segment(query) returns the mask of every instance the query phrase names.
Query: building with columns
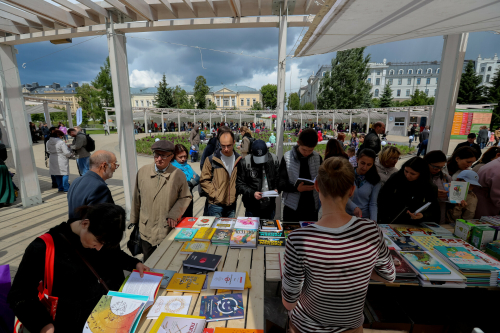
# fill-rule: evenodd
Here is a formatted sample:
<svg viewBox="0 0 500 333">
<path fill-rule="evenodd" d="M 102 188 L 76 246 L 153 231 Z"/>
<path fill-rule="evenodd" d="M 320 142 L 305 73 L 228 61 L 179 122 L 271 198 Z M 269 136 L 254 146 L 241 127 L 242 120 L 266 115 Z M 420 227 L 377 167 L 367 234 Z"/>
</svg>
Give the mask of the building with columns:
<svg viewBox="0 0 500 333">
<path fill-rule="evenodd" d="M 207 102 L 210 101 L 216 104 L 218 110 L 230 109 L 247 110 L 251 109 L 254 104 L 258 102 L 262 105 L 262 96 L 259 90 L 247 86 L 229 85 L 227 86 L 211 86 L 209 94 L 206 95 Z M 130 88 L 132 107 L 153 107 L 154 103 L 154 99 L 157 92 L 157 87 L 150 87 L 146 88 Z M 187 93 L 189 98 L 194 96 L 194 86 L 181 86 Z"/>
<path fill-rule="evenodd" d="M 62 88 L 59 83 L 53 83 L 50 85 L 39 86 L 38 82 L 34 82 L 30 84 L 22 84 L 22 92 L 24 96 L 42 98 L 54 100 L 58 100 L 66 102 L 70 102 L 70 109 L 73 114 L 79 107 L 79 98 L 76 97 L 76 88 L 79 87 L 78 82 L 73 82 L 69 84 Z M 61 105 L 49 104 L 48 107 L 61 107 Z"/>
<path fill-rule="evenodd" d="M 487 86 L 491 86 L 491 82 L 495 74 L 500 68 L 500 61 L 496 53 L 495 53 L 493 58 L 481 58 L 481 55 L 478 55 L 476 62 L 476 73 L 481 76 L 482 81 L 482 85 Z"/>
</svg>

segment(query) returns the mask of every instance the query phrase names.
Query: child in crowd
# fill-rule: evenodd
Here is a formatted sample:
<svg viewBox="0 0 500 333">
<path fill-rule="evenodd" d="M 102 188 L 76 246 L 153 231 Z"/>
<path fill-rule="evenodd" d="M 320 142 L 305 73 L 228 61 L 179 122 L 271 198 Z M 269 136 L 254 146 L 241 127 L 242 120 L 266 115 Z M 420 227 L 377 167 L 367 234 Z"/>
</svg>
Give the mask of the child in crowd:
<svg viewBox="0 0 500 333">
<path fill-rule="evenodd" d="M 198 154 L 199 155 L 195 145 L 192 145 L 191 148 L 190 153 L 191 157 L 191 161 L 192 163 L 197 162 L 198 158 Z"/>
<path fill-rule="evenodd" d="M 461 204 L 456 204 L 454 208 L 449 209 L 447 213 L 447 222 L 449 223 L 454 222 L 458 219 L 463 219 L 467 220 L 475 218 L 474 217 L 478 201 L 478 197 L 474 194 L 473 189 L 476 186 L 482 187 L 481 186 L 478 181 L 479 177 L 475 171 L 471 170 L 462 170 L 458 175 L 457 180 L 470 183 L 467 195 L 466 200 L 462 200 Z"/>
<path fill-rule="evenodd" d="M 355 147 L 351 147 L 347 149 L 347 154 L 349 158 L 349 161 L 354 168 L 358 167 L 357 166 L 357 159 L 355 155 L 356 151 L 356 149 Z"/>
</svg>

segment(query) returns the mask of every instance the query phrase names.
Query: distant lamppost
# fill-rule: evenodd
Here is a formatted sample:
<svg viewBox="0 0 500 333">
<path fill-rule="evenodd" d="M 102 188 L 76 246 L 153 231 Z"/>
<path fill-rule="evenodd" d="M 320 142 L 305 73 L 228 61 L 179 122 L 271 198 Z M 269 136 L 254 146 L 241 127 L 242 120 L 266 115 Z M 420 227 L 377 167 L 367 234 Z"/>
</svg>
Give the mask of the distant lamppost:
<svg viewBox="0 0 500 333">
<path fill-rule="evenodd" d="M 223 107 L 225 107 L 224 102 L 225 104 L 224 93 L 224 88 L 225 90 L 224 85 L 225 84 L 221 83 L 223 86 L 223 101 L 222 102 L 223 112 L 225 108 Z"/>
</svg>

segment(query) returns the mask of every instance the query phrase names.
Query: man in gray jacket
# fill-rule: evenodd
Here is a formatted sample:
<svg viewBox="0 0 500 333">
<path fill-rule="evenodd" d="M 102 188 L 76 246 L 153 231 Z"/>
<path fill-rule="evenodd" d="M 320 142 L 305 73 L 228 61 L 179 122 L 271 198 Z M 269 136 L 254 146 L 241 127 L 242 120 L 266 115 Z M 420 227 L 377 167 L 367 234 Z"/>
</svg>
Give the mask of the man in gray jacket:
<svg viewBox="0 0 500 333">
<path fill-rule="evenodd" d="M 85 133 L 83 133 L 79 127 L 75 127 L 68 130 L 68 134 L 74 138 L 72 143 L 70 147 L 75 153 L 76 160 L 80 175 L 83 176 L 89 169 L 90 165 L 89 161 L 90 153 L 86 150 L 87 140 Z"/>
</svg>

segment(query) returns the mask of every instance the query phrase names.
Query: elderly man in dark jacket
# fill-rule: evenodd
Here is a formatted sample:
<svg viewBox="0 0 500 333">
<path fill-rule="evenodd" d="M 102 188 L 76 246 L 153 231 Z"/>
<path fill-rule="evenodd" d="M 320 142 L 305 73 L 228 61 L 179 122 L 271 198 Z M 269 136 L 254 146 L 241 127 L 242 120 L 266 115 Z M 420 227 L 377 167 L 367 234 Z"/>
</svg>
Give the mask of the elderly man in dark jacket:
<svg viewBox="0 0 500 333">
<path fill-rule="evenodd" d="M 251 153 L 246 156 L 241 163 L 241 171 L 238 172 L 236 184 L 237 193 L 242 195 L 242 200 L 246 209 L 245 216 L 250 217 L 258 217 L 262 219 L 274 219 L 276 206 L 276 201 L 275 197 L 263 197 L 263 192 L 271 191 L 275 190 L 278 196 L 279 170 L 279 162 L 276 156 L 268 151 L 265 141 L 260 140 L 256 140 L 252 145 Z"/>
<path fill-rule="evenodd" d="M 69 217 L 70 219 L 79 217 L 75 210 L 80 207 L 86 205 L 94 205 L 100 203 L 114 203 L 111 193 L 105 181 L 108 179 L 112 178 L 113 174 L 119 166 L 115 155 L 109 151 L 99 150 L 90 156 L 90 169 L 85 175 L 80 177 L 73 181 L 69 189 L 67 197 L 68 201 Z"/>
<path fill-rule="evenodd" d="M 373 127 L 368 134 L 367 134 L 363 143 L 359 148 L 358 151 L 359 152 L 363 149 L 368 148 L 374 150 L 377 154 L 380 152 L 381 148 L 381 141 L 379 137 L 379 134 L 381 134 L 385 133 L 385 124 L 382 122 L 378 122 L 373 125 Z"/>
</svg>

